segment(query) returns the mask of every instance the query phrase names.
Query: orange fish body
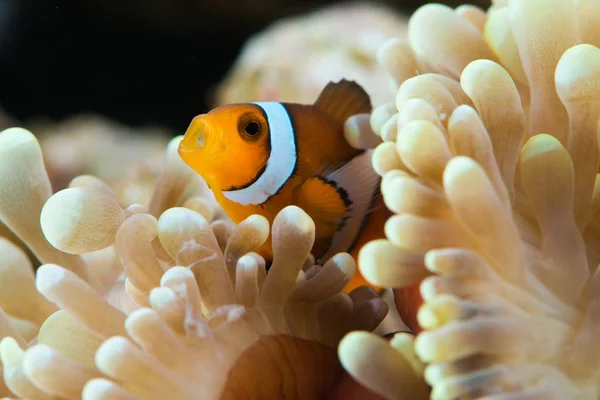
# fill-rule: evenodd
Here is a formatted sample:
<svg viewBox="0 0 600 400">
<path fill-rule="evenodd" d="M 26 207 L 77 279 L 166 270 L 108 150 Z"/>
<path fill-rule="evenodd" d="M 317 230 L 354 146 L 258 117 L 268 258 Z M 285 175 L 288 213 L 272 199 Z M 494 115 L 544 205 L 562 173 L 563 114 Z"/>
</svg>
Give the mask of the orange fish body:
<svg viewBox="0 0 600 400">
<path fill-rule="evenodd" d="M 366 241 L 384 237 L 383 226 L 387 214 L 379 193 L 380 179 L 371 167 L 371 152 L 353 148 L 345 139 L 343 129 L 346 119 L 352 115 L 371 112 L 370 98 L 359 85 L 343 80 L 327 85 L 314 105 L 306 105 L 274 102 L 224 105 L 194 118 L 179 147 L 179 153 L 184 161 L 203 177 L 215 195 L 216 199 L 233 221 L 239 223 L 254 213 L 262 215 L 272 223 L 276 215 L 286 206 L 295 205 L 303 209 L 315 221 L 315 239 L 313 253 L 317 259 L 325 260 L 339 252 L 349 251 L 356 258 L 359 249 Z M 269 262 L 272 258 L 271 237 L 258 251 Z M 366 283 L 358 273 L 346 289 L 347 291 Z"/>
</svg>

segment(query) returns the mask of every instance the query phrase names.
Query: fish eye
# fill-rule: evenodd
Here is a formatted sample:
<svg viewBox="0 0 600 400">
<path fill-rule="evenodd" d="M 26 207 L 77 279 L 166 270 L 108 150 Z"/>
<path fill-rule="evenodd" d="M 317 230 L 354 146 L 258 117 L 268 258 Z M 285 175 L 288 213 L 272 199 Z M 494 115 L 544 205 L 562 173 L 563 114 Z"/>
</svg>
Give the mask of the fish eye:
<svg viewBox="0 0 600 400">
<path fill-rule="evenodd" d="M 257 135 L 260 131 L 260 126 L 257 122 L 253 121 L 250 121 L 246 123 L 244 127 L 244 131 L 247 135 L 252 136 L 253 136 Z"/>
<path fill-rule="evenodd" d="M 260 117 L 255 115 L 251 113 L 248 113 L 240 117 L 238 121 L 238 133 L 243 140 L 251 142 L 258 140 L 262 135 L 263 133 L 269 131 L 265 123 Z"/>
</svg>

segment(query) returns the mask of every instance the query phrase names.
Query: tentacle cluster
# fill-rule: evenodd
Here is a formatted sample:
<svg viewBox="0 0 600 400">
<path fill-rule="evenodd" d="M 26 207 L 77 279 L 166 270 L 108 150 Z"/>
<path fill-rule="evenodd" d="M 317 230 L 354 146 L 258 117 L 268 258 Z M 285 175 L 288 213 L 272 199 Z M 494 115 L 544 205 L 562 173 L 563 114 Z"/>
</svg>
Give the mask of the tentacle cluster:
<svg viewBox="0 0 600 400">
<path fill-rule="evenodd" d="M 424 6 L 409 19 L 409 41 L 392 40 L 380 50 L 380 59 L 400 84 L 395 102 L 378 108 L 371 116 L 371 127 L 385 141 L 375 149 L 374 166 L 383 177 L 382 192 L 387 206 L 396 213 L 385 225 L 387 239 L 369 243 L 360 254 L 361 273 L 373 283 L 388 287 L 404 287 L 420 283 L 420 292 L 424 302 L 416 316 L 423 331 L 414 340 L 414 352 L 425 365 L 424 374 L 433 399 L 476 398 L 495 399 L 597 399 L 599 395 L 600 358 L 595 337 L 600 323 L 598 278 L 600 182 L 598 175 L 598 125 L 600 118 L 600 18 L 597 1 L 511 0 L 496 2 L 487 13 L 466 5 L 455 10 L 439 5 Z M 345 367 L 364 384 L 390 398 L 399 398 L 413 353 L 366 334 L 352 333 L 342 341 L 339 352 Z M 357 362 L 360 346 L 396 355 Z M 373 376 L 374 362 L 398 376 L 396 380 Z"/>
<path fill-rule="evenodd" d="M 310 253 L 314 239 L 314 223 L 299 207 L 287 207 L 276 217 L 272 229 L 274 260 L 268 275 L 262 257 L 252 252 L 266 240 L 271 228 L 264 217 L 253 216 L 236 226 L 223 218 L 210 201 L 185 194 L 191 173 L 180 159 L 168 157 L 177 150 L 178 137 L 168 147 L 167 163 L 148 208 L 136 204 L 122 209 L 110 187 L 92 175 L 75 178 L 66 190 L 51 194 L 36 138 L 26 130 L 16 129 L 0 132 L 0 149 L 13 149 L 0 159 L 0 187 L 11 196 L 1 197 L 0 218 L 44 262 L 35 275 L 23 250 L 7 239 L 0 239 L 0 358 L 4 380 L 0 393 L 31 399 L 161 399 L 234 398 L 241 393 L 270 399 L 288 391 L 304 399 L 317 398 L 328 391 L 341 372 L 334 347 L 349 330 L 373 330 L 387 313 L 387 306 L 371 289 L 361 288 L 347 295 L 341 291 L 354 274 L 356 266 L 349 254 L 339 254 L 322 266 L 315 265 Z M 264 376 L 259 365 L 279 373 Z M 25 203 L 26 214 L 18 214 L 18 202 Z"/>
</svg>

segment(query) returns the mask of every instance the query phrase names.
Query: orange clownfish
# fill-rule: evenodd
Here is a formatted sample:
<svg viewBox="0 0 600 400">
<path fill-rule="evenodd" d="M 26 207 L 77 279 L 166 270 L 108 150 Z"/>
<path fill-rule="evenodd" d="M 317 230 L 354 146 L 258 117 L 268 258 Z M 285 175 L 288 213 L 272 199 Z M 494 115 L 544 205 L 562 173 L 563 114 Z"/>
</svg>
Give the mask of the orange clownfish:
<svg viewBox="0 0 600 400">
<path fill-rule="evenodd" d="M 313 254 L 317 260 L 326 260 L 339 252 L 349 252 L 356 258 L 358 251 L 367 241 L 384 237 L 383 227 L 387 214 L 379 192 L 380 178 L 373 169 L 371 163 L 371 152 L 353 148 L 344 138 L 344 123 L 352 115 L 372 112 L 368 94 L 357 83 L 343 80 L 337 83 L 329 82 L 313 105 L 273 102 L 223 105 L 194 118 L 180 143 L 179 153 L 183 160 L 204 178 L 221 206 L 234 222 L 238 223 L 253 214 L 263 215 L 272 223 L 278 212 L 288 205 L 296 205 L 309 214 L 315 223 L 315 239 Z M 268 263 L 272 258 L 271 237 L 258 251 Z M 346 288 L 346 292 L 367 282 L 358 274 Z"/>
</svg>

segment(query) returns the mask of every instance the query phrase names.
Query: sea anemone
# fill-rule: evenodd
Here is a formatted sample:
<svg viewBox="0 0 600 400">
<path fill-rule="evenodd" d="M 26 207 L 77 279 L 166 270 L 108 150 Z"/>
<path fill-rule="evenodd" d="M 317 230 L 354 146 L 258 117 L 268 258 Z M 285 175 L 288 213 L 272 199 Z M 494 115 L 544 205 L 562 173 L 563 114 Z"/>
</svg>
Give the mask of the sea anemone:
<svg viewBox="0 0 600 400">
<path fill-rule="evenodd" d="M 147 206 L 157 175 L 161 172 L 165 157 L 164 149 L 171 135 L 168 131 L 155 127 L 133 128 L 98 115 L 88 114 L 80 114 L 59 122 L 31 121 L 24 125 L 37 134 L 44 156 L 44 163 L 54 190 L 63 190 L 74 177 L 84 174 L 90 174 L 99 178 L 113 188 L 120 203 L 126 205 L 135 203 Z M 107 157 L 111 157 L 111 162 L 106 162 Z"/>
<path fill-rule="evenodd" d="M 175 155 L 180 138 L 173 139 L 168 145 L 165 168 L 159 177 L 148 208 L 134 204 L 122 209 L 110 187 L 94 176 L 77 176 L 67 188 L 52 195 L 38 142 L 29 131 L 13 127 L 0 133 L 0 219 L 43 263 L 35 275 L 24 251 L 8 240 L 0 239 L 0 358 L 4 380 L 0 394 L 30 399 L 116 399 L 279 398 L 282 394 L 310 400 L 329 393 L 342 372 L 335 349 L 342 336 L 353 330 L 373 330 L 387 313 L 387 306 L 373 290 L 363 287 L 346 294 L 341 291 L 355 273 L 355 261 L 346 253 L 337 254 L 322 266 L 315 265 L 310 253 L 314 239 L 314 224 L 307 214 L 293 205 L 280 211 L 271 228 L 264 217 L 252 216 L 235 226 L 214 209 L 211 202 L 188 193 L 189 185 L 198 177 Z M 267 275 L 264 260 L 253 251 L 267 239 L 272 229 L 274 261 Z"/>
<path fill-rule="evenodd" d="M 405 17 L 385 5 L 366 2 L 345 2 L 301 16 L 282 19 L 250 39 L 245 45 L 240 56 L 226 78 L 217 89 L 216 105 L 255 101 L 284 101 L 310 104 L 316 99 L 323 88 L 330 81 L 336 81 L 343 78 L 360 82 L 371 96 L 373 104 L 378 105 L 393 95 L 394 87 L 384 69 L 376 61 L 377 50 L 389 37 L 406 36 Z"/>
<path fill-rule="evenodd" d="M 414 352 L 425 365 L 424 377 L 432 387 L 432 399 L 478 398 L 493 399 L 599 399 L 600 357 L 595 339 L 600 329 L 600 288 L 596 270 L 600 260 L 600 180 L 598 176 L 598 142 L 600 110 L 600 48 L 600 2 L 582 0 L 511 0 L 495 2 L 487 14 L 469 6 L 454 10 L 441 5 L 427 5 L 418 10 L 409 21 L 409 41 L 395 40 L 385 44 L 378 55 L 400 84 L 395 103 L 383 106 L 372 114 L 372 127 L 386 141 L 375 150 L 374 166 L 383 177 L 382 192 L 387 206 L 397 214 L 385 223 L 387 239 L 368 243 L 359 255 L 362 274 L 373 283 L 389 287 L 405 287 L 419 283 L 423 303 L 416 316 L 422 332 L 414 339 Z M 388 398 L 399 398 L 410 353 L 400 354 L 394 346 L 366 333 L 350 333 L 338 348 L 342 363 L 359 381 Z"/>
</svg>

